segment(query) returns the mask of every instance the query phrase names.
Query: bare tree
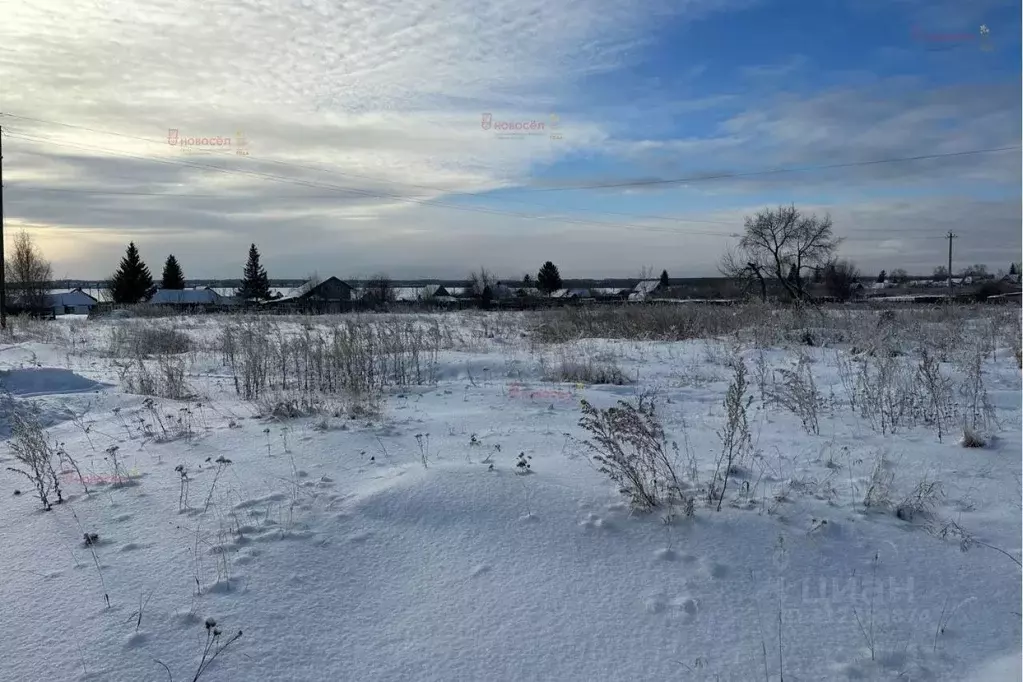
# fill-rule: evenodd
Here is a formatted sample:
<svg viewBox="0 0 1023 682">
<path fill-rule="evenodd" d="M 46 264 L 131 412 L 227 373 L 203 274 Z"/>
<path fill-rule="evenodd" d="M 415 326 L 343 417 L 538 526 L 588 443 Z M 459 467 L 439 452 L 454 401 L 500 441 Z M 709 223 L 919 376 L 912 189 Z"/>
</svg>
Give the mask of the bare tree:
<svg viewBox="0 0 1023 682">
<path fill-rule="evenodd" d="M 481 267 L 478 271 L 471 272 L 466 285 L 467 293 L 475 298 L 482 298 L 486 289 L 493 291 L 496 284 L 496 276 L 485 268 Z"/>
<path fill-rule="evenodd" d="M 386 273 L 376 273 L 366 282 L 365 289 L 364 299 L 375 304 L 387 304 L 396 301 L 396 292 L 392 281 Z"/>
<path fill-rule="evenodd" d="M 47 308 L 50 282 L 52 278 L 52 270 L 50 262 L 46 260 L 31 236 L 27 231 L 23 230 L 15 234 L 10 256 L 6 262 L 6 276 L 12 304 L 21 308 L 38 311 Z"/>
<path fill-rule="evenodd" d="M 733 265 L 745 263 L 745 268 L 763 283 L 763 291 L 767 289 L 762 280 L 769 278 L 777 282 L 793 301 L 807 298 L 806 282 L 803 276 L 804 271 L 820 267 L 831 260 L 841 240 L 834 236 L 833 225 L 830 216 L 804 215 L 793 206 L 762 210 L 752 217 L 747 216 L 744 222 L 745 232 L 739 242 L 737 252 L 731 259 Z"/>
<path fill-rule="evenodd" d="M 718 269 L 722 275 L 734 280 L 739 287 L 742 296 L 748 296 L 751 289 L 755 284 L 759 284 L 760 297 L 762 301 L 766 301 L 767 296 L 766 283 L 762 269 L 755 264 L 748 261 L 740 250 L 734 247 L 729 247 L 719 262 Z"/>
<path fill-rule="evenodd" d="M 832 261 L 824 268 L 824 282 L 829 294 L 838 300 L 844 302 L 852 298 L 857 284 L 861 275 L 856 267 L 850 260 Z"/>
<path fill-rule="evenodd" d="M 975 264 L 964 269 L 963 276 L 969 276 L 975 279 L 980 279 L 987 278 L 989 275 L 986 264 Z"/>
<path fill-rule="evenodd" d="M 902 283 L 906 282 L 909 278 L 908 272 L 904 269 L 900 268 L 897 268 L 890 273 L 888 279 L 890 282 L 897 283 Z"/>
</svg>

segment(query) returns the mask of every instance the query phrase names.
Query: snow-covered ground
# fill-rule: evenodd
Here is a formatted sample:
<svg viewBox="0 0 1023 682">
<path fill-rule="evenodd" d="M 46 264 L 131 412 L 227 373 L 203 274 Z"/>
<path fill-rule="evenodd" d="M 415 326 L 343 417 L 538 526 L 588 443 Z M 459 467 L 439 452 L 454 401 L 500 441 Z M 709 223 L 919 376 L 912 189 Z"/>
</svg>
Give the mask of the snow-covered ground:
<svg viewBox="0 0 1023 682">
<path fill-rule="evenodd" d="M 904 418 L 892 433 L 858 404 L 854 367 L 881 355 L 854 345 L 882 336 L 876 313 L 861 313 L 857 343 L 842 335 L 757 334 L 676 341 L 585 339 L 558 345 L 538 342 L 522 314 L 457 314 L 415 319 L 439 338 L 437 351 L 418 358 L 417 385 L 388 388 L 378 413 L 339 399 L 338 416 L 260 417 L 268 405 L 239 398 L 221 338 L 226 321 L 213 317 L 141 322 L 189 335 L 192 349 L 148 363 L 181 363 L 192 399 L 174 400 L 129 394 L 131 354 L 123 341 L 139 330 L 135 321 L 69 319 L 18 328 L 0 346 L 0 381 L 5 391 L 3 436 L 10 440 L 14 421 L 35 419 L 77 464 L 89 491 L 63 457 L 59 472 L 64 502 L 45 512 L 8 448 L 0 454 L 0 598 L 0 680 L 193 681 L 214 619 L 220 633 L 209 655 L 241 633 L 200 675 L 201 681 L 454 680 L 1020 680 L 1021 375 L 1012 351 L 1018 309 L 984 351 L 981 376 L 989 404 L 983 448 L 962 448 L 959 415 L 939 442 L 934 424 Z M 689 493 L 696 497 L 692 516 L 632 511 L 584 446 L 580 399 L 603 408 L 652 395 L 668 441 L 677 442 Z M 739 357 L 748 369 L 750 456 L 731 471 L 721 510 L 707 499 L 727 428 L 724 400 Z M 961 318 L 933 326 L 949 354 L 938 367 L 959 388 L 970 351 L 959 341 L 987 336 L 964 332 Z M 813 377 L 816 429 L 768 396 L 807 371 Z M 584 360 L 618 369 L 632 383 L 594 386 L 569 371 Z M 917 324 L 899 332 L 906 354 L 895 363 L 918 363 Z M 338 321 L 313 318 L 272 323 L 289 335 Z M 958 416 L 968 401 L 957 387 Z"/>
</svg>

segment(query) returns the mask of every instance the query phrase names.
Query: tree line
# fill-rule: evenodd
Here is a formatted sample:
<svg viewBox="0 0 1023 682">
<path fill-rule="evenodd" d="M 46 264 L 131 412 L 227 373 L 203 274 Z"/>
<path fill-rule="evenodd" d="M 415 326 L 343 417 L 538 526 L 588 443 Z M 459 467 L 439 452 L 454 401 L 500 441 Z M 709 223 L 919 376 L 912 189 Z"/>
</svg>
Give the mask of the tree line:
<svg viewBox="0 0 1023 682">
<path fill-rule="evenodd" d="M 849 300 L 862 279 L 860 271 L 852 261 L 838 258 L 837 251 L 843 240 L 835 235 L 831 216 L 806 215 L 793 205 L 765 209 L 744 219 L 744 231 L 736 245 L 727 250 L 717 268 L 722 275 L 740 284 L 743 293 L 767 300 L 769 287 L 792 301 L 811 299 L 810 285 L 820 285 L 837 300 Z M 37 310 L 47 308 L 53 269 L 27 231 L 22 230 L 14 235 L 8 257 L 4 262 L 11 309 Z M 130 241 L 115 273 L 106 281 L 108 294 L 115 304 L 132 304 L 149 301 L 158 289 L 181 290 L 185 289 L 185 276 L 181 264 L 173 254 L 167 256 L 158 285 L 134 242 Z M 260 261 L 260 253 L 254 242 L 249 248 L 240 286 L 234 294 L 244 301 L 267 301 L 273 298 L 267 274 Z M 549 259 L 540 266 L 535 278 L 529 274 L 522 276 L 522 286 L 536 289 L 549 296 L 564 286 L 557 266 Z M 493 273 L 482 267 L 464 282 L 467 293 L 485 304 L 494 298 L 494 290 L 498 282 Z M 383 303 L 395 300 L 394 286 L 387 274 L 375 274 L 366 282 L 364 299 Z M 903 283 L 911 279 L 905 269 L 879 272 L 875 282 Z M 985 265 L 976 264 L 963 269 L 960 276 L 981 279 L 991 278 Z M 937 266 L 930 277 L 935 281 L 944 281 L 951 277 L 946 266 Z M 659 278 L 661 285 L 668 286 L 671 280 L 664 269 Z M 1007 274 L 1019 276 L 1020 264 L 1013 262 Z M 645 268 L 639 279 L 654 279 Z"/>
<path fill-rule="evenodd" d="M 119 304 L 134 304 L 150 300 L 158 289 L 175 290 L 185 290 L 185 278 L 183 270 L 176 257 L 172 253 L 166 258 L 159 286 L 155 283 L 150 270 L 143 260 L 135 243 L 130 241 L 116 271 L 107 281 L 107 288 L 112 302 Z M 270 300 L 272 296 L 267 273 L 260 263 L 260 254 L 255 244 L 251 244 L 244 270 L 241 285 L 235 295 L 245 301 L 261 301 Z"/>
<path fill-rule="evenodd" d="M 838 258 L 838 249 L 844 239 L 835 236 L 832 219 L 827 215 L 804 214 L 793 205 L 761 211 L 744 219 L 744 231 L 737 245 L 726 251 L 719 264 L 719 273 L 740 283 L 744 292 L 757 291 L 762 300 L 768 299 L 768 285 L 794 302 L 811 298 L 808 284 L 821 284 L 830 296 L 842 302 L 851 298 L 862 279 L 860 271 L 852 261 Z M 896 269 L 890 274 L 882 270 L 876 282 L 905 283 L 911 278 L 904 269 Z M 988 278 L 986 266 L 977 264 L 964 269 L 962 277 Z M 938 266 L 931 277 L 936 281 L 948 280 L 949 276 L 946 266 Z M 1012 263 L 1007 274 L 1015 275 L 1020 272 L 1019 265 Z"/>
</svg>

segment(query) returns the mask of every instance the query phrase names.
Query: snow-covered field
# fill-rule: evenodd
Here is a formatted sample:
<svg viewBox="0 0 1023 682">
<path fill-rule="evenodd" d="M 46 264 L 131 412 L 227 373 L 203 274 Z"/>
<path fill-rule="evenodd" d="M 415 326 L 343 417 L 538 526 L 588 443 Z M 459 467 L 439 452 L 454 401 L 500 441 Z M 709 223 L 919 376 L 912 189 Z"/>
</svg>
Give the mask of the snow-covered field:
<svg viewBox="0 0 1023 682">
<path fill-rule="evenodd" d="M 830 312 L 824 317 L 752 309 L 648 313 L 679 318 L 622 333 L 608 326 L 616 312 L 490 313 L 405 317 L 18 321 L 0 346 L 0 380 L 6 395 L 0 453 L 0 680 L 1020 680 L 1021 372 L 1017 363 L 1020 310 Z M 632 510 L 583 442 L 594 437 L 580 426 L 582 399 L 599 409 L 653 399 L 668 453 L 690 502 Z M 46 511 L 15 453 L 52 454 L 63 502 Z M 748 443 L 739 431 L 729 430 L 727 390 L 748 422 Z M 732 468 L 722 462 L 723 437 L 739 433 Z M 962 447 L 964 420 L 986 447 Z M 370 352 L 362 329 L 381 328 Z M 364 382 L 359 395 L 329 390 Z M 747 385 L 736 393 L 740 363 Z M 48 446 L 32 440 L 45 427 Z"/>
</svg>

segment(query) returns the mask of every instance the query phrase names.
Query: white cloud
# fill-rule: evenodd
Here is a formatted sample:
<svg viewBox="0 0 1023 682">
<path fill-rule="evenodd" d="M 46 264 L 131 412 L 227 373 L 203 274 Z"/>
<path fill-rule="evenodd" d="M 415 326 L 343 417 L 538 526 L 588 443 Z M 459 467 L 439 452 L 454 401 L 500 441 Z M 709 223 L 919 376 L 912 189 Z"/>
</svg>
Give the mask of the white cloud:
<svg viewBox="0 0 1023 682">
<path fill-rule="evenodd" d="M 543 208 L 471 202 L 467 211 L 435 207 L 431 202 L 467 206 L 457 195 L 531 183 L 532 170 L 575 155 L 601 154 L 639 164 L 650 156 L 654 176 L 715 174 L 743 167 L 859 160 L 925 148 L 940 152 L 1018 139 L 1018 90 L 952 88 L 909 97 L 903 83 L 891 82 L 879 98 L 850 89 L 767 102 L 730 117 L 711 138 L 621 142 L 615 135 L 625 109 L 569 100 L 585 76 L 620 68 L 670 15 L 693 21 L 714 10 L 746 4 L 737 0 L 657 0 L 639 5 L 628 0 L 525 0 L 511 4 L 491 0 L 245 0 L 235 3 L 106 0 L 90 3 L 38 0 L 32 3 L 5 3 L 0 28 L 0 72 L 6 113 L 83 126 L 89 130 L 4 117 L 7 221 L 36 231 L 60 274 L 99 278 L 114 268 L 127 239 L 135 239 L 153 268 L 174 251 L 192 277 L 237 275 L 249 241 L 259 243 L 272 274 L 288 278 L 316 270 L 344 275 L 386 270 L 395 276 L 458 275 L 473 261 L 515 274 L 538 259 L 555 258 L 568 274 L 631 274 L 650 263 L 711 275 L 724 238 L 690 234 L 684 241 L 664 229 L 672 223 L 596 217 L 643 228 L 638 230 L 519 219 L 500 212 L 557 215 Z M 674 100 L 651 92 L 649 101 L 625 103 L 638 111 L 637 127 L 739 104 L 736 95 L 708 93 Z M 250 155 L 186 154 L 166 143 L 168 127 L 188 136 L 246 135 Z M 505 120 L 546 121 L 558 113 L 561 138 L 498 139 L 480 126 L 483 111 Z M 959 177 L 976 182 L 1016 179 L 1019 163 L 1003 159 L 987 164 L 936 165 L 924 179 Z M 766 177 L 694 184 L 688 191 L 723 195 L 777 189 L 779 180 Z M 899 219 L 915 221 L 960 214 L 957 208 L 930 199 Z M 880 166 L 831 179 L 836 186 L 851 177 L 880 182 L 897 175 Z M 729 233 L 726 225 L 698 225 L 691 229 Z M 698 78 L 704 66 L 697 63 L 678 78 Z M 747 206 L 726 212 L 737 227 Z M 888 250 L 873 244 L 865 262 Z M 685 159 L 686 167 L 665 167 L 672 158 Z M 947 120 L 961 121 L 954 136 L 948 132 Z M 557 195 L 547 195 L 537 203 L 557 204 Z M 990 217 L 1006 229 L 1004 214 Z"/>
<path fill-rule="evenodd" d="M 0 66 L 7 113 L 88 127 L 93 131 L 5 118 L 12 218 L 50 226 L 89 225 L 80 248 L 102 247 L 74 265 L 81 275 L 97 275 L 112 267 L 118 256 L 98 234 L 136 235 L 141 243 L 169 228 L 211 232 L 244 245 L 259 235 L 270 263 L 285 240 L 284 226 L 311 234 L 366 228 L 351 221 L 370 221 L 381 236 L 418 218 L 441 232 L 436 209 L 419 209 L 403 199 L 428 200 L 456 192 L 496 189 L 522 179 L 532 168 L 606 140 L 601 123 L 587 120 L 556 94 L 582 76 L 621 67 L 626 53 L 649 39 L 649 29 L 669 14 L 692 19 L 727 3 L 713 0 L 656 1 L 637 6 L 628 0 L 521 0 L 515 4 L 486 0 L 296 0 L 225 3 L 118 0 L 83 3 L 43 0 L 31 3 L 5 3 L 0 38 L 5 54 Z M 165 142 L 170 127 L 187 136 L 232 136 L 240 130 L 248 140 L 249 159 L 218 155 L 186 156 Z M 561 138 L 498 139 L 480 127 L 482 111 L 501 119 L 549 121 L 551 112 L 561 115 Z M 227 192 L 229 199 L 205 202 L 154 198 L 18 193 L 18 184 L 50 187 L 157 192 Z M 123 155 L 179 161 L 289 177 L 300 186 L 249 175 L 226 175 L 194 168 L 149 163 Z M 276 195 L 337 193 L 338 201 L 279 199 Z M 261 158 L 324 168 L 341 175 L 260 162 Z"/>
</svg>

